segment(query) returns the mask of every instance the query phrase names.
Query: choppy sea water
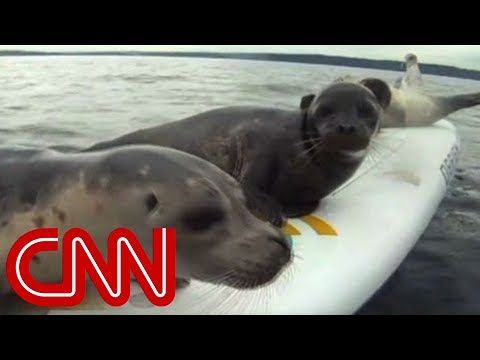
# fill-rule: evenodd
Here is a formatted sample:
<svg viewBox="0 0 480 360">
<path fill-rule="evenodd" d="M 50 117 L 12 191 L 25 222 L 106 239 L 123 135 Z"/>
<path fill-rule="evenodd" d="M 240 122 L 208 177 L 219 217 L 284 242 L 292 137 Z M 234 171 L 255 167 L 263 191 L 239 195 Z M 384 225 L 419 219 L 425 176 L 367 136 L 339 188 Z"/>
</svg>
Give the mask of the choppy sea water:
<svg viewBox="0 0 480 360">
<path fill-rule="evenodd" d="M 216 107 L 234 105 L 260 105 L 297 108 L 301 96 L 317 91 L 341 75 L 377 76 L 393 82 L 400 73 L 338 67 L 285 63 L 230 60 L 136 57 L 2 57 L 0 61 L 0 144 L 5 145 L 20 145 L 82 147 L 141 128 L 164 123 Z M 360 310 L 359 314 L 480 314 L 480 164 L 480 107 L 461 111 L 448 118 L 457 125 L 461 137 L 462 149 L 457 173 L 447 195 L 427 230 L 407 259 L 382 289 Z M 425 76 L 427 92 L 440 95 L 480 91 L 480 82 L 431 76 Z"/>
</svg>

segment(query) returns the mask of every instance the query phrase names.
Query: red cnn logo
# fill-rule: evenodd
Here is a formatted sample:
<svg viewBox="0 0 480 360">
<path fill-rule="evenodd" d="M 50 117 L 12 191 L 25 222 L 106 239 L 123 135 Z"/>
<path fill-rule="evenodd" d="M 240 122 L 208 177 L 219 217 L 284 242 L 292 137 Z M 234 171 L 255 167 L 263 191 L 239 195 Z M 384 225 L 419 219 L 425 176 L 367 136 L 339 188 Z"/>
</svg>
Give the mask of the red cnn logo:
<svg viewBox="0 0 480 360">
<path fill-rule="evenodd" d="M 127 229 L 122 228 L 113 231 L 108 238 L 108 262 L 106 262 L 90 235 L 85 230 L 78 228 L 71 229 L 64 235 L 62 252 L 63 282 L 58 284 L 43 284 L 34 279 L 29 270 L 30 263 L 35 254 L 45 251 L 58 251 L 58 229 L 49 228 L 34 230 L 23 235 L 13 246 L 8 255 L 6 266 L 7 276 L 14 291 L 22 298 L 33 305 L 49 307 L 71 307 L 81 304 L 86 294 L 86 273 L 88 272 L 93 283 L 104 301 L 111 306 L 122 306 L 130 299 L 131 271 L 149 300 L 155 306 L 164 307 L 172 303 L 175 297 L 175 229 L 153 229 L 152 258 L 151 262 L 134 233 Z"/>
</svg>

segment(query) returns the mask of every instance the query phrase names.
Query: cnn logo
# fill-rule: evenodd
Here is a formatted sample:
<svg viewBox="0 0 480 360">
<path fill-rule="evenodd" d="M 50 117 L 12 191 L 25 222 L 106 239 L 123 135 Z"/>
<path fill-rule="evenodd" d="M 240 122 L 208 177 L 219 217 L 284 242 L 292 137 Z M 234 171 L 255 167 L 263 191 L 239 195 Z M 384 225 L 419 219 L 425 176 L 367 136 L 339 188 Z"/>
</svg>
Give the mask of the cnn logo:
<svg viewBox="0 0 480 360">
<path fill-rule="evenodd" d="M 153 229 L 152 251 L 151 261 L 133 232 L 124 228 L 116 229 L 109 235 L 107 260 L 105 260 L 88 232 L 79 228 L 70 229 L 63 237 L 62 256 L 63 282 L 52 284 L 41 283 L 34 279 L 29 270 L 31 261 L 37 253 L 48 251 L 59 251 L 58 229 L 52 228 L 32 230 L 21 236 L 11 249 L 7 258 L 6 269 L 8 279 L 14 291 L 24 300 L 34 305 L 48 307 L 72 307 L 81 304 L 86 294 L 86 279 L 87 273 L 104 301 L 111 306 L 122 306 L 130 299 L 131 273 L 134 275 L 149 301 L 156 306 L 165 307 L 173 302 L 176 290 L 175 279 L 175 229 Z"/>
</svg>

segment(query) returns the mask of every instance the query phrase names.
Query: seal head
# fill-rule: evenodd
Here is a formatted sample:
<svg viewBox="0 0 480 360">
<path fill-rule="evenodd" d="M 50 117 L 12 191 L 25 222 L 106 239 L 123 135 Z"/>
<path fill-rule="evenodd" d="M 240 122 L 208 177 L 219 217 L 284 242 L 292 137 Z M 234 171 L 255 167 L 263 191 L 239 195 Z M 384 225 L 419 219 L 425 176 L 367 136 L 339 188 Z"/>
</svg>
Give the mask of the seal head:
<svg viewBox="0 0 480 360">
<path fill-rule="evenodd" d="M 113 179 L 107 187 L 109 194 L 110 208 L 115 212 L 116 203 L 129 203 L 129 215 L 125 213 L 124 222 L 128 221 L 147 239 L 150 231 L 142 230 L 162 226 L 176 229 L 177 247 L 177 278 L 190 279 L 242 288 L 253 288 L 262 286 L 274 280 L 290 262 L 292 254 L 291 245 L 281 230 L 256 217 L 247 209 L 245 196 L 238 182 L 214 165 L 192 155 L 171 149 L 163 148 L 163 163 L 152 147 L 141 147 L 136 146 L 114 149 L 91 173 L 91 179 Z M 137 207 L 132 211 L 131 206 Z"/>
<path fill-rule="evenodd" d="M 21 235 L 35 228 L 52 227 L 59 229 L 59 239 L 71 228 L 78 227 L 84 229 L 92 236 L 103 257 L 107 259 L 109 233 L 118 228 L 127 228 L 135 234 L 151 259 L 152 253 L 152 228 L 176 228 L 177 278 L 190 279 L 241 288 L 255 288 L 275 280 L 291 260 L 292 252 L 291 245 L 281 230 L 257 218 L 248 211 L 243 191 L 237 181 L 211 163 L 192 155 L 177 150 L 153 146 L 125 146 L 109 150 L 78 154 L 62 154 L 55 151 L 0 149 L 0 240 L 0 266 L 4 267 L 10 248 Z M 57 252 L 40 252 L 31 264 L 31 273 L 38 282 L 49 283 L 61 282 L 63 277 L 61 255 Z M 9 281 L 0 273 L 0 293 L 10 292 Z"/>
<path fill-rule="evenodd" d="M 354 155 L 366 151 L 370 143 L 370 139 L 378 133 L 381 117 L 390 104 L 392 95 L 389 87 L 384 81 L 372 78 L 363 79 L 360 83 L 344 82 L 337 82 L 328 87 L 317 96 L 309 95 L 302 99 L 301 107 L 304 112 L 304 118 L 303 133 L 310 146 L 330 152 Z"/>
</svg>

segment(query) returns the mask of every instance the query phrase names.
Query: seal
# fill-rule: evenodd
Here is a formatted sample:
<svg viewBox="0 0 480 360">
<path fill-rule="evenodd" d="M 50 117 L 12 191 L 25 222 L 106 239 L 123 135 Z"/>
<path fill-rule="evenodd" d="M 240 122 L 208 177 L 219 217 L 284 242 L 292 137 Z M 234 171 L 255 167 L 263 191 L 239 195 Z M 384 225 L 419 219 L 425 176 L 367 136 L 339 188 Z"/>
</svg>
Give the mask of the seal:
<svg viewBox="0 0 480 360">
<path fill-rule="evenodd" d="M 391 103 L 385 111 L 381 119 L 381 128 L 418 127 L 430 126 L 439 121 L 459 111 L 474 107 L 480 105 L 480 92 L 465 93 L 456 95 L 444 96 L 429 95 L 422 91 L 417 87 L 402 86 L 401 88 L 395 88 L 395 84 L 390 86 L 391 98 Z M 334 83 L 349 82 L 360 83 L 364 80 L 348 76 L 344 76 L 335 80 Z"/>
<path fill-rule="evenodd" d="M 319 207 L 320 200 L 347 181 L 355 172 L 366 156 L 371 137 L 377 132 L 380 118 L 385 108 L 389 105 L 391 94 L 388 86 L 384 81 L 376 79 L 366 79 L 359 83 L 337 83 L 325 88 L 320 94 L 303 97 L 301 109 L 290 110 L 274 108 L 241 106 L 215 109 L 181 120 L 150 128 L 136 131 L 113 140 L 94 145 L 82 152 L 96 151 L 131 144 L 147 144 L 165 146 L 187 152 L 211 162 L 232 176 L 241 184 L 247 199 L 248 207 L 256 216 L 269 221 L 276 226 L 283 226 L 286 217 L 294 218 L 310 214 Z"/>
<path fill-rule="evenodd" d="M 177 283 L 187 283 L 191 279 L 243 289 L 259 287 L 275 280 L 287 266 L 292 256 L 291 245 L 281 231 L 267 222 L 259 220 L 248 211 L 241 187 L 233 178 L 205 160 L 176 150 L 153 146 L 128 146 L 109 150 L 89 153 L 62 153 L 52 150 L 29 148 L 0 148 L 0 268 L 4 269 L 9 251 L 16 240 L 23 234 L 36 228 L 54 227 L 59 229 L 59 240 L 70 228 L 81 227 L 91 234 L 103 256 L 107 259 L 107 239 L 111 231 L 124 226 L 136 234 L 147 254 L 151 256 L 151 228 L 166 227 L 176 229 Z M 62 281 L 61 255 L 55 251 L 36 254 L 30 266 L 32 277 L 47 284 Z M 0 274 L 0 293 L 7 294 L 12 291 L 3 270 Z"/>
<path fill-rule="evenodd" d="M 410 53 L 405 56 L 405 64 L 406 70 L 404 75 L 398 78 L 394 85 L 396 89 L 421 88 L 424 84 L 421 72 L 419 66 L 418 57 L 414 54 Z"/>
</svg>

